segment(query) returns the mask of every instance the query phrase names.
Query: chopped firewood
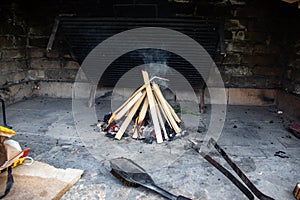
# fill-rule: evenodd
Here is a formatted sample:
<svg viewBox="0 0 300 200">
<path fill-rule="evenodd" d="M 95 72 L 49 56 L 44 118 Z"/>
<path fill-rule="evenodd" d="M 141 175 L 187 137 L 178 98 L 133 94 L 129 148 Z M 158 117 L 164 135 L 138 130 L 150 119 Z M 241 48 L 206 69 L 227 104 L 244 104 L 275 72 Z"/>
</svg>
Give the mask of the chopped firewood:
<svg viewBox="0 0 300 200">
<path fill-rule="evenodd" d="M 158 85 L 154 83 L 153 86 L 153 90 L 155 94 L 156 94 L 158 98 L 158 102 L 160 103 L 162 107 L 165 112 L 166 116 L 169 120 L 170 123 L 172 127 L 175 131 L 177 133 L 179 133 L 181 130 L 178 126 L 175 120 L 174 119 L 172 114 L 170 110 L 168 105 L 167 105 L 166 101 L 163 96 L 160 90 Z"/>
<path fill-rule="evenodd" d="M 158 85 L 154 83 L 151 85 L 149 78 L 148 73 L 144 71 L 142 71 L 144 81 L 144 85 L 142 86 L 130 96 L 130 98 L 124 103 L 115 111 L 111 114 L 106 116 L 107 120 L 106 126 L 103 130 L 107 130 L 111 137 L 120 140 L 124 134 L 133 118 L 134 118 L 134 123 L 133 127 L 128 133 L 135 139 L 147 139 L 150 137 L 156 139 L 157 143 L 162 143 L 164 139 L 168 140 L 173 138 L 175 134 L 182 132 L 178 125 L 181 121 L 171 106 L 164 97 Z M 147 126 L 147 114 L 149 110 L 152 120 L 153 127 L 149 127 L 146 131 L 145 126 Z M 121 119 L 126 119 L 121 123 L 120 129 L 118 126 L 114 127 L 115 124 L 119 123 Z M 166 120 L 166 123 L 163 121 Z"/>
<path fill-rule="evenodd" d="M 156 136 L 157 142 L 158 143 L 162 143 L 163 141 L 163 140 L 159 123 L 157 114 L 155 104 L 155 100 L 152 91 L 149 78 L 148 73 L 144 71 L 142 71 L 143 77 L 146 87 L 147 96 L 149 103 L 150 111 L 153 123 Z"/>
<path fill-rule="evenodd" d="M 126 130 L 128 126 L 134 115 L 138 109 L 144 98 L 145 98 L 146 94 L 144 91 L 142 97 L 138 100 L 130 111 L 127 117 L 122 124 L 118 132 L 115 137 L 115 139 L 121 140 L 120 139 L 122 138 L 123 134 Z"/>
<path fill-rule="evenodd" d="M 156 103 L 156 108 L 158 116 L 159 121 L 164 134 L 164 139 L 167 139 L 165 140 L 169 139 L 166 131 L 162 117 L 158 106 Z"/>
<path fill-rule="evenodd" d="M 149 106 L 148 98 L 145 98 L 144 103 L 142 107 L 140 112 L 138 121 L 138 125 L 141 125 L 144 120 L 146 116 L 147 111 Z"/>
<path fill-rule="evenodd" d="M 112 114 L 112 115 L 109 120 L 108 123 L 109 125 L 113 120 L 114 122 L 116 114 L 126 106 L 136 95 L 144 89 L 145 89 L 145 85 L 142 86 L 136 91 L 135 92 L 129 99 L 125 102 L 113 113 Z"/>
<path fill-rule="evenodd" d="M 140 92 L 138 93 L 123 107 L 116 115 L 114 120 L 118 121 L 119 120 L 123 117 L 125 116 L 125 115 L 133 106 L 141 97 L 143 94 L 144 93 Z"/>
</svg>

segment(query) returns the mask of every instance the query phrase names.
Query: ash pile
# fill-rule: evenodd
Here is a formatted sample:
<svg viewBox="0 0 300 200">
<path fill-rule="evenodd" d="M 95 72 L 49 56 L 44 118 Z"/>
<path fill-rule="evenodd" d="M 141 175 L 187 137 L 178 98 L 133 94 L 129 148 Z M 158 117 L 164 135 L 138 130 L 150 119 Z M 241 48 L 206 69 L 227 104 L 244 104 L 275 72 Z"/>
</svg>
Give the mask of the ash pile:
<svg viewBox="0 0 300 200">
<path fill-rule="evenodd" d="M 144 85 L 139 88 L 117 109 L 112 113 L 105 115 L 103 120 L 96 125 L 100 129 L 100 133 L 108 137 L 120 140 L 124 137 L 131 137 L 134 139 L 142 140 L 146 143 L 152 143 L 154 140 L 158 143 L 162 143 L 165 141 L 173 140 L 177 136 L 181 136 L 187 133 L 180 128 L 181 120 L 172 107 L 164 97 L 159 85 L 152 81 L 150 82 L 148 73 L 146 71 L 142 71 L 144 81 Z"/>
</svg>

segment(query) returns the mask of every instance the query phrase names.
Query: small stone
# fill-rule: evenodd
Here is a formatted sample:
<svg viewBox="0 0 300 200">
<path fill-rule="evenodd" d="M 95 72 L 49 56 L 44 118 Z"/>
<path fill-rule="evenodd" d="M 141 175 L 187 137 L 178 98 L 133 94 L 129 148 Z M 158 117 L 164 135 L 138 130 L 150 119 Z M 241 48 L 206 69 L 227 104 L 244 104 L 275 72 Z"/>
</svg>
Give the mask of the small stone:
<svg viewBox="0 0 300 200">
<path fill-rule="evenodd" d="M 237 128 L 236 124 L 235 126 L 234 124 L 233 128 Z"/>
</svg>

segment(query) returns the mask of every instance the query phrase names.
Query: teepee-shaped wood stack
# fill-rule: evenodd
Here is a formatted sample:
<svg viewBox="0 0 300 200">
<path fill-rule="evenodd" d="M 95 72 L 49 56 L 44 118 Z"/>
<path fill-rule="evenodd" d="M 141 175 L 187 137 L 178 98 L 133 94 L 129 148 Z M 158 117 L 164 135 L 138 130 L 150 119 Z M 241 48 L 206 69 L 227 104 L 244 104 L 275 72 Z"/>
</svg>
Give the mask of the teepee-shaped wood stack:
<svg viewBox="0 0 300 200">
<path fill-rule="evenodd" d="M 135 121 L 134 128 L 134 133 L 133 138 L 137 137 L 137 132 L 138 128 L 142 125 L 145 118 L 148 110 L 150 111 L 154 129 L 157 143 L 162 143 L 163 139 L 168 139 L 168 135 L 165 128 L 164 124 L 163 119 L 165 119 L 170 127 L 176 132 L 174 133 L 179 133 L 181 130 L 178 125 L 181 121 L 171 106 L 166 100 L 163 95 L 159 87 L 156 83 L 150 83 L 149 77 L 147 71 L 142 71 L 144 83 L 139 89 L 135 91 L 131 97 L 124 103 L 114 112 L 112 114 L 108 122 L 108 125 L 115 121 L 118 121 L 125 118 L 120 128 L 114 138 L 120 140 L 130 123 L 133 117 L 138 113 L 138 116 Z"/>
</svg>

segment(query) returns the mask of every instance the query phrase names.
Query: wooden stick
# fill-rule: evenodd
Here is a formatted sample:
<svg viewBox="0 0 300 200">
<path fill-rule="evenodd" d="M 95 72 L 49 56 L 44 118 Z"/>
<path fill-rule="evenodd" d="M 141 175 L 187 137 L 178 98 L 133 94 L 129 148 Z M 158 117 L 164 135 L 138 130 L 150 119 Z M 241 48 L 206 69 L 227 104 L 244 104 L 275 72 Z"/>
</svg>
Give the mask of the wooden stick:
<svg viewBox="0 0 300 200">
<path fill-rule="evenodd" d="M 181 120 L 176 113 L 172 107 L 165 98 L 163 98 L 167 105 L 168 105 L 169 109 L 170 110 L 173 117 L 176 121 L 176 122 L 181 123 Z M 160 92 L 162 97 L 163 97 L 162 93 L 159 87 L 157 87 L 157 88 L 159 92 L 159 94 Z"/>
<path fill-rule="evenodd" d="M 145 98 L 144 101 L 143 107 L 141 109 L 138 121 L 138 125 L 141 125 L 144 120 L 147 113 L 148 107 L 149 107 L 149 103 L 147 98 Z"/>
<path fill-rule="evenodd" d="M 140 98 L 143 94 L 144 93 L 140 92 L 138 93 L 123 107 L 116 115 L 114 120 L 116 121 L 121 119 L 133 106 Z"/>
<path fill-rule="evenodd" d="M 174 118 L 173 117 L 171 110 L 168 105 L 161 92 L 157 84 L 153 83 L 153 86 L 152 87 L 154 92 L 157 96 L 159 101 L 160 102 L 162 107 L 166 114 L 166 115 L 170 122 L 172 127 L 176 133 L 179 133 L 181 130 L 178 126 Z"/>
<path fill-rule="evenodd" d="M 132 98 L 133 98 L 140 92 L 144 89 L 145 89 L 146 86 L 144 85 L 142 86 L 141 86 L 138 90 L 133 93 L 129 99 L 126 100 L 128 101 L 126 101 L 116 110 L 112 113 L 112 115 L 109 120 L 108 123 L 109 124 L 116 119 L 115 118 L 115 117 L 119 111 L 125 107 L 130 100 L 131 102 Z"/>
<path fill-rule="evenodd" d="M 127 117 L 122 124 L 120 128 L 115 137 L 115 139 L 116 139 L 120 140 L 122 137 L 128 126 L 134 115 L 140 106 L 142 102 L 146 95 L 146 94 L 144 91 L 143 94 L 141 98 L 139 98 L 139 100 L 135 103 L 133 107 L 130 111 Z"/>
<path fill-rule="evenodd" d="M 166 120 L 170 127 L 171 127 L 170 121 L 169 120 L 163 108 L 162 107 L 161 103 L 160 103 L 156 94 L 155 92 L 154 95 L 155 97 L 160 110 L 163 114 L 165 120 Z"/>
<path fill-rule="evenodd" d="M 148 74 L 146 71 L 142 71 L 143 78 L 146 86 L 146 90 L 147 96 L 149 103 L 150 111 L 153 123 L 156 136 L 157 143 L 162 143 L 163 141 L 163 140 L 160 127 L 156 110 L 155 105 L 155 100 L 152 91 Z"/>
<path fill-rule="evenodd" d="M 170 104 L 166 101 L 166 103 L 168 106 L 174 119 L 177 121 L 175 122 L 181 123 L 181 120 L 176 113 Z"/>
<path fill-rule="evenodd" d="M 159 121 L 164 134 L 164 137 L 167 141 L 169 139 L 168 135 L 166 131 L 162 117 L 157 103 L 156 104 L 156 109 L 158 116 Z"/>
</svg>

